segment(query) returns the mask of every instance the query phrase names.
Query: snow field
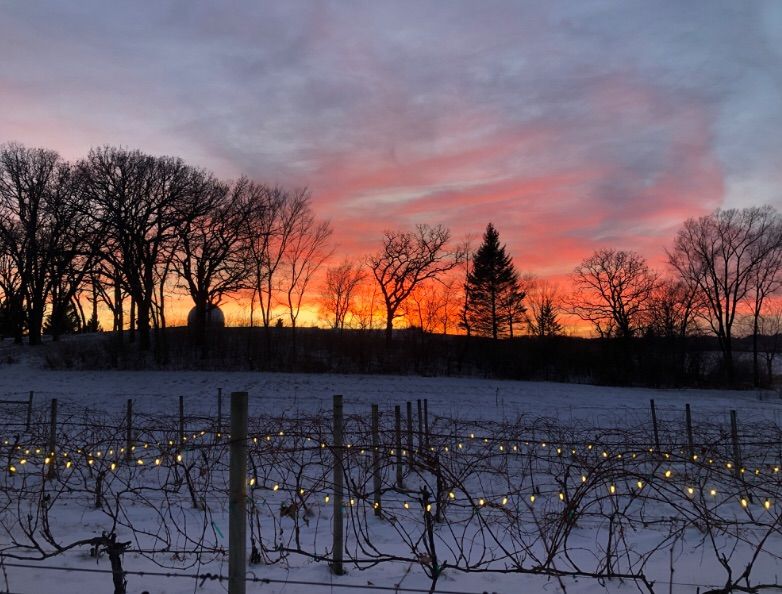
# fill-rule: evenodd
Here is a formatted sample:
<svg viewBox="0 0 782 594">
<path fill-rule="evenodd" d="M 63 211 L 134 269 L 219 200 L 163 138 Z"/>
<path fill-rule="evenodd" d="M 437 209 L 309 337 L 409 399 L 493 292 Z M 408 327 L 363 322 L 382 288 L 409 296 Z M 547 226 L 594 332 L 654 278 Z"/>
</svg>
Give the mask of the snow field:
<svg viewBox="0 0 782 594">
<path fill-rule="evenodd" d="M 5 405 L 0 456 L 16 471 L 4 472 L 1 545 L 8 565 L 62 544 L 115 530 L 120 540 L 132 542 L 123 560 L 124 570 L 197 575 L 227 573 L 227 443 L 215 424 L 217 387 L 223 389 L 223 417 L 227 426 L 229 392 L 242 389 L 250 393 L 248 552 L 254 543 L 259 563 L 248 566 L 255 577 L 274 581 L 261 586 L 268 592 L 342 591 L 345 585 L 403 587 L 428 591 L 440 566 L 437 591 L 551 591 L 586 592 L 660 591 L 693 592 L 696 586 L 721 586 L 728 579 L 723 554 L 736 580 L 757 551 L 749 582 L 774 584 L 780 546 L 779 399 L 750 392 L 668 391 L 463 379 L 276 374 L 48 372 L 18 366 L 0 370 L 1 398 L 22 400 L 33 389 L 35 406 L 32 431 L 24 433 L 24 407 Z M 45 570 L 42 566 L 108 570 L 108 560 L 89 557 L 89 547 L 76 547 L 25 567 L 6 566 L 7 590 L 76 592 L 91 584 L 99 590 L 109 589 L 111 575 Z M 329 573 L 333 492 L 330 406 L 334 393 L 344 394 L 346 414 L 346 577 Z M 128 574 L 128 592 L 226 591 L 222 581 Z M 381 408 L 380 448 L 381 517 L 375 517 L 370 406 L 374 402 Z M 44 482 L 49 398 L 58 397 L 57 478 Z M 124 411 L 128 397 L 134 400 L 134 451 L 127 461 Z M 734 462 L 728 410 L 737 410 L 740 430 L 740 467 Z M 430 425 L 429 443 L 418 432 L 417 399 L 427 399 Z M 684 402 L 693 405 L 694 449 L 690 451 L 684 424 Z M 179 443 L 178 396 L 184 396 L 187 442 Z M 655 399 L 659 423 L 659 452 L 649 420 L 649 398 Z M 402 457 L 396 443 L 393 407 L 402 407 Z M 406 402 L 414 404 L 412 449 L 407 441 Z M 403 485 L 396 480 L 400 460 Z M 619 574 L 625 579 L 594 579 Z"/>
</svg>

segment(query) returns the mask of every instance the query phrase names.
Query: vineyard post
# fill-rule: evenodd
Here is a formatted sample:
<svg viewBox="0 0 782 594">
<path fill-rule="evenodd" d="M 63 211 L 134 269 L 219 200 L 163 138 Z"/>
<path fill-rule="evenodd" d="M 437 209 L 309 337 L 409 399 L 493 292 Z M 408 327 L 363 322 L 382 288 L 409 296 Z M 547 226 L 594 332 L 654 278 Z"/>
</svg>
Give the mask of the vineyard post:
<svg viewBox="0 0 782 594">
<path fill-rule="evenodd" d="M 417 399 L 417 406 L 418 428 L 418 450 L 419 452 L 423 450 L 423 422 L 422 407 L 422 403 L 421 399 Z"/>
<path fill-rule="evenodd" d="M 185 442 L 185 433 L 184 410 L 184 396 L 180 395 L 179 398 L 179 441 L 180 447 L 183 447 Z"/>
<path fill-rule="evenodd" d="M 425 444 L 425 448 L 427 452 L 430 447 L 430 431 L 429 427 L 428 406 L 428 399 L 423 399 L 424 413 L 424 428 L 425 436 L 424 434 Z"/>
<path fill-rule="evenodd" d="M 342 458 L 343 452 L 343 395 L 333 395 L 333 478 L 334 490 L 333 513 L 333 560 L 331 568 L 336 575 L 343 575 L 343 508 L 343 462 Z"/>
<path fill-rule="evenodd" d="M 55 478 L 57 473 L 56 464 L 56 438 L 57 416 L 57 408 L 58 400 L 55 398 L 51 400 L 50 419 L 50 424 L 47 448 L 50 461 L 49 467 L 47 473 L 47 478 L 51 479 Z"/>
<path fill-rule="evenodd" d="M 741 478 L 741 466 L 742 466 L 740 449 L 738 437 L 736 410 L 730 410 L 731 426 L 731 433 L 733 449 L 733 461 L 737 478 Z"/>
<path fill-rule="evenodd" d="M 26 432 L 30 431 L 32 412 L 33 403 L 34 391 L 30 391 L 29 394 L 27 411 L 26 420 Z"/>
<path fill-rule="evenodd" d="M 248 392 L 232 392 L 231 397 L 231 427 L 229 483 L 229 577 L 228 590 L 229 594 L 245 594 L 246 588 L 246 505 L 248 396 Z"/>
<path fill-rule="evenodd" d="M 222 388 L 218 388 L 217 401 L 217 424 L 216 437 L 218 440 L 221 436 L 222 430 Z"/>
<path fill-rule="evenodd" d="M 411 472 L 413 469 L 414 460 L 413 455 L 413 431 L 412 402 L 407 400 L 406 407 L 406 411 L 407 449 L 408 464 Z"/>
<path fill-rule="evenodd" d="M 651 415 L 653 426 L 654 439 L 656 451 L 659 454 L 661 450 L 660 445 L 658 428 L 656 412 L 655 403 L 654 399 L 651 399 L 650 402 L 651 411 Z"/>
<path fill-rule="evenodd" d="M 373 504 L 375 516 L 381 517 L 381 488 L 380 465 L 380 451 L 379 428 L 379 412 L 377 404 L 372 404 L 371 411 L 372 449 L 373 494 Z"/>
<path fill-rule="evenodd" d="M 396 460 L 396 478 L 397 488 L 401 490 L 403 489 L 403 462 L 402 449 L 401 426 L 401 409 L 400 405 L 395 405 L 395 438 Z"/>
<path fill-rule="evenodd" d="M 692 421 L 691 412 L 691 408 L 689 403 L 687 403 L 685 408 L 686 422 L 687 438 L 688 440 L 689 456 L 692 461 L 695 452 L 693 438 Z"/>
<path fill-rule="evenodd" d="M 133 437 L 132 436 L 132 414 L 133 400 L 128 398 L 127 402 L 126 423 L 126 447 L 125 458 L 128 463 L 132 460 Z"/>
</svg>

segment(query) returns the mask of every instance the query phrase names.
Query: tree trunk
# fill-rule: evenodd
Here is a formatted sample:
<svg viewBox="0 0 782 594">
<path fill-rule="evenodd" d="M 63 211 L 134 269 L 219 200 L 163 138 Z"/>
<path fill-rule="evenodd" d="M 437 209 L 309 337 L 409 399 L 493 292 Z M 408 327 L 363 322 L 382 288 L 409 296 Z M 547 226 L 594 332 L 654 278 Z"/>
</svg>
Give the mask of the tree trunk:
<svg viewBox="0 0 782 594">
<path fill-rule="evenodd" d="M 386 325 L 385 330 L 385 334 L 386 346 L 390 346 L 392 343 L 393 321 L 394 317 L 393 312 L 389 311 L 387 315 Z"/>
<path fill-rule="evenodd" d="M 194 344 L 200 351 L 200 357 L 204 360 L 208 358 L 209 354 L 209 342 L 207 339 L 207 325 L 209 309 L 209 301 L 207 295 L 196 295 L 194 299 L 195 313 L 191 332 L 193 332 Z"/>
<path fill-rule="evenodd" d="M 150 328 L 150 303 L 146 300 L 140 301 L 137 305 L 138 309 L 138 318 L 137 322 L 139 338 L 139 351 L 149 351 L 151 347 Z"/>
<path fill-rule="evenodd" d="M 97 332 L 99 326 L 98 317 L 98 292 L 97 287 L 93 282 L 92 298 L 91 302 L 92 308 L 92 312 L 89 325 L 92 332 Z"/>
<path fill-rule="evenodd" d="M 42 341 L 43 310 L 39 307 L 35 306 L 29 309 L 28 316 L 28 340 L 30 345 L 40 345 Z"/>
<path fill-rule="evenodd" d="M 759 371 L 758 350 L 759 321 L 759 315 L 755 313 L 753 324 L 753 386 L 757 388 L 760 383 Z"/>
<path fill-rule="evenodd" d="M 24 315 L 23 305 L 21 296 L 18 295 L 13 297 L 12 312 L 14 339 L 14 343 L 20 345 L 23 343 Z"/>
<path fill-rule="evenodd" d="M 727 376 L 728 382 L 732 386 L 734 383 L 735 376 L 734 369 L 734 363 L 733 358 L 731 337 L 726 334 L 724 342 L 724 357 Z"/>
<path fill-rule="evenodd" d="M 129 323 L 129 343 L 134 343 L 136 338 L 136 329 L 137 325 L 136 314 L 136 302 L 135 298 L 131 297 L 130 302 L 130 310 L 129 314 L 130 318 Z"/>
<path fill-rule="evenodd" d="M 119 345 L 123 345 L 124 323 L 124 306 L 119 275 L 117 275 L 114 280 L 114 327 Z"/>
</svg>

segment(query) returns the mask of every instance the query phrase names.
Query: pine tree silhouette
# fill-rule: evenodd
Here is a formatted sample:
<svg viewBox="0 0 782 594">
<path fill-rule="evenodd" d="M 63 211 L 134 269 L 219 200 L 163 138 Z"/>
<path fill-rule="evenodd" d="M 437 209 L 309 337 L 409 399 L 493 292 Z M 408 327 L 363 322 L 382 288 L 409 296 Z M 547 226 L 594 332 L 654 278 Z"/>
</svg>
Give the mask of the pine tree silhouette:
<svg viewBox="0 0 782 594">
<path fill-rule="evenodd" d="M 498 232 L 490 222 L 484 234 L 482 243 L 473 256 L 473 266 L 467 277 L 466 288 L 467 298 L 465 306 L 465 320 L 472 333 L 483 336 L 490 336 L 495 339 L 513 335 L 514 324 L 520 323 L 525 309 L 521 303 L 525 295 L 519 288 L 518 276 L 511 258 L 506 252 L 505 246 L 500 244 Z"/>
</svg>

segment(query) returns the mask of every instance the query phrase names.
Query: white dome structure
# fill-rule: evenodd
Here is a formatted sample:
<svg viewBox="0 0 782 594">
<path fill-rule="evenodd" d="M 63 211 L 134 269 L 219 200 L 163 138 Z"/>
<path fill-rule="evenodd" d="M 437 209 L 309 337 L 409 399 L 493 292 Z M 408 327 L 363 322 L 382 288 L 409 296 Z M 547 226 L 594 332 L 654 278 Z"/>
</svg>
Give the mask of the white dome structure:
<svg viewBox="0 0 782 594">
<path fill-rule="evenodd" d="M 223 328 L 225 325 L 225 318 L 223 312 L 218 306 L 210 304 L 207 308 L 206 317 L 206 328 Z M 193 307 L 188 314 L 187 319 L 188 328 L 194 328 L 196 321 L 196 307 Z"/>
</svg>

